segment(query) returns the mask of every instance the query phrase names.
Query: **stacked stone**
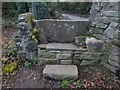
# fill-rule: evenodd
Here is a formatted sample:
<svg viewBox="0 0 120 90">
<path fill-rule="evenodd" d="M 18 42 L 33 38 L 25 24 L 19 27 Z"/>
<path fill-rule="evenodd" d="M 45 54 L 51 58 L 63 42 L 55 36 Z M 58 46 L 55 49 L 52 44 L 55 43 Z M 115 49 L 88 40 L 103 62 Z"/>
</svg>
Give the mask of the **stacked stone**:
<svg viewBox="0 0 120 90">
<path fill-rule="evenodd" d="M 19 57 L 28 58 L 28 59 L 37 57 L 37 42 L 36 44 L 35 40 L 33 40 L 30 34 L 31 34 L 31 30 L 32 26 L 31 27 L 30 21 L 31 17 L 35 17 L 30 13 L 25 13 L 27 14 L 20 14 L 18 17 L 18 24 L 17 25 L 18 29 L 17 33 L 13 36 L 13 38 L 16 43 L 16 45 L 18 49 L 18 54 L 17 52 L 18 56 Z"/>
<path fill-rule="evenodd" d="M 96 2 L 94 3 L 93 4 L 93 5 L 91 9 L 91 16 L 90 14 L 91 26 L 90 31 L 92 32 L 93 36 L 94 36 L 99 39 L 104 41 L 105 45 L 105 49 L 104 53 L 106 57 L 103 57 L 102 61 L 101 59 L 101 64 L 107 68 L 111 71 L 115 73 L 118 66 L 119 67 L 120 65 L 118 57 L 120 46 L 119 40 L 120 38 L 119 32 L 120 28 L 120 24 L 119 24 L 120 19 L 118 7 L 119 6 L 118 4 L 120 3 L 116 2 Z"/>
<path fill-rule="evenodd" d="M 76 49 L 72 50 L 61 50 L 63 49 L 59 50 L 49 50 L 46 48 L 47 46 L 46 44 L 42 44 L 38 46 L 38 51 L 39 61 L 38 59 L 40 65 L 41 64 L 54 64 L 69 65 L 71 64 L 84 66 L 87 65 L 92 65 L 98 63 L 102 56 L 101 55 L 103 54 L 99 53 L 92 53 L 88 52 L 87 48 L 80 48 L 76 47 Z"/>
</svg>

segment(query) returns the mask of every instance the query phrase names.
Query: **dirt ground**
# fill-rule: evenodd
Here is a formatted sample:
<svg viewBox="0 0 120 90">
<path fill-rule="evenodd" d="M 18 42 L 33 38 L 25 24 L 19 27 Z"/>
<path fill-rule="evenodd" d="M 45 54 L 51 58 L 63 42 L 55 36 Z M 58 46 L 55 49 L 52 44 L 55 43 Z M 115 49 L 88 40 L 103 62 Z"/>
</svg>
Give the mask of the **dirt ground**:
<svg viewBox="0 0 120 90">
<path fill-rule="evenodd" d="M 62 88 L 61 83 L 61 81 L 55 80 L 49 78 L 45 78 L 42 74 L 42 73 L 44 66 L 37 65 L 35 66 L 34 66 L 30 68 L 24 67 L 18 70 L 17 73 L 17 74 L 9 76 L 3 76 L 3 88 Z M 95 66 L 90 66 L 88 67 L 78 67 L 79 71 L 79 76 L 78 80 L 75 80 L 78 81 L 79 80 L 82 81 L 82 87 L 80 88 L 110 88 L 108 89 L 115 88 L 120 88 L 120 81 L 116 79 L 116 77 L 106 69 L 102 67 L 98 66 L 97 67 Z M 92 86 L 89 85 L 92 83 Z"/>
</svg>

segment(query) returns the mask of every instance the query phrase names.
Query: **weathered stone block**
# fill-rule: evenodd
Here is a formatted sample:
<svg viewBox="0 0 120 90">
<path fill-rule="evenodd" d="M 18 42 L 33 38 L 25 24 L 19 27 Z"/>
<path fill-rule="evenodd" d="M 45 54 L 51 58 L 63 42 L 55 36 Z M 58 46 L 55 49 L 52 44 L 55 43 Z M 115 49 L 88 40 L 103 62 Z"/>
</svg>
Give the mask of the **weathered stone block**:
<svg viewBox="0 0 120 90">
<path fill-rule="evenodd" d="M 59 63 L 58 59 L 46 59 L 46 64 L 58 64 Z"/>
<path fill-rule="evenodd" d="M 92 55 L 92 53 L 87 52 L 83 52 L 79 54 L 74 54 L 74 59 L 83 60 L 93 60 L 94 59 Z"/>
<path fill-rule="evenodd" d="M 119 65 L 118 62 L 113 61 L 109 59 L 108 61 L 110 64 L 111 65 L 115 67 L 117 67 Z"/>
<path fill-rule="evenodd" d="M 120 23 L 113 22 L 112 23 L 111 22 L 109 26 L 112 28 L 116 28 L 119 24 Z"/>
<path fill-rule="evenodd" d="M 82 61 L 78 60 L 73 60 L 73 64 L 76 65 L 80 65 L 80 62 Z"/>
<path fill-rule="evenodd" d="M 38 53 L 40 58 L 47 58 L 50 59 L 48 58 L 52 59 L 56 58 L 56 54 L 54 53 L 46 52 L 42 51 L 44 52 L 40 52 Z"/>
<path fill-rule="evenodd" d="M 67 65 L 71 65 L 72 64 L 72 60 L 60 60 L 60 64 Z"/>
<path fill-rule="evenodd" d="M 86 49 L 88 48 L 77 48 L 75 52 L 74 50 L 74 54 L 78 54 L 89 51 Z"/>
<path fill-rule="evenodd" d="M 93 65 L 95 65 L 93 64 L 97 61 L 95 60 L 91 61 L 83 60 L 80 65 L 80 66 Z"/>
<path fill-rule="evenodd" d="M 103 29 L 93 29 L 94 34 L 102 34 L 103 33 Z"/>
<path fill-rule="evenodd" d="M 53 79 L 61 80 L 67 78 L 68 79 L 72 79 L 76 80 L 78 77 L 78 70 L 76 66 L 74 65 L 46 65 L 46 66 L 43 71 L 43 75 L 47 77 L 49 77 Z"/>
<path fill-rule="evenodd" d="M 88 52 L 93 53 L 98 53 L 103 51 L 104 49 L 104 45 L 103 41 L 99 40 L 98 41 L 89 43 L 87 45 Z"/>
<path fill-rule="evenodd" d="M 102 12 L 103 16 L 112 17 L 119 17 L 118 12 L 119 11 L 104 11 Z"/>
<path fill-rule="evenodd" d="M 40 44 L 42 45 L 38 45 L 38 49 L 46 49 L 46 45 L 48 44 Z"/>
<path fill-rule="evenodd" d="M 58 59 L 70 59 L 71 58 L 71 54 L 67 54 L 63 53 L 64 54 L 57 54 L 56 57 Z"/>
<path fill-rule="evenodd" d="M 105 29 L 109 26 L 108 25 L 103 23 L 97 22 L 96 22 L 95 26 L 97 27 L 95 28 Z"/>
<path fill-rule="evenodd" d="M 118 62 L 119 58 L 119 56 L 115 55 L 109 55 L 109 59 L 114 61 Z"/>
<path fill-rule="evenodd" d="M 66 50 L 71 51 L 76 50 L 76 46 L 72 44 L 68 43 L 49 43 L 49 45 L 48 43 L 46 48 L 48 51 L 55 50 L 62 50 L 60 51 L 64 50 L 68 51 Z"/>
<path fill-rule="evenodd" d="M 84 54 L 80 56 L 80 59 L 83 60 L 90 60 L 94 59 L 92 55 L 91 54 L 87 55 L 88 54 Z"/>
</svg>

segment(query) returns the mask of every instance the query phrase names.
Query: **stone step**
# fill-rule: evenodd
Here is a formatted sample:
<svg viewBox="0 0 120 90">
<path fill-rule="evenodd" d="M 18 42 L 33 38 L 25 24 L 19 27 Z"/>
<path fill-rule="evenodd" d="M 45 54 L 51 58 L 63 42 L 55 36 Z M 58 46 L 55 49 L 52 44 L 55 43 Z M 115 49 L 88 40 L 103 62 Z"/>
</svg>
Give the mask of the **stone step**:
<svg viewBox="0 0 120 90">
<path fill-rule="evenodd" d="M 51 50 L 65 50 L 68 51 L 66 50 L 71 51 L 76 50 L 78 48 L 74 45 L 69 43 L 50 43 L 48 44 L 47 44 L 46 48 L 48 51 Z"/>
<path fill-rule="evenodd" d="M 43 71 L 43 75 L 46 77 L 48 77 L 54 79 L 60 80 L 64 79 L 68 78 L 66 79 L 71 79 L 76 80 L 78 77 L 78 70 L 77 66 L 73 65 L 46 65 Z"/>
</svg>

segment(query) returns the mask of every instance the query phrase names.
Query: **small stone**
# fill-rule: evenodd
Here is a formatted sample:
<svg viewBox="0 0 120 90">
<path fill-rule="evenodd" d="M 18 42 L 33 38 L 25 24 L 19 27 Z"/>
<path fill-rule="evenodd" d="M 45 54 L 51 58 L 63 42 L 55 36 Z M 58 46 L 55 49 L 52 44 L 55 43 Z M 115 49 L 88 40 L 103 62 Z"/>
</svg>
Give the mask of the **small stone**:
<svg viewBox="0 0 120 90">
<path fill-rule="evenodd" d="M 109 26 L 108 25 L 103 23 L 97 22 L 95 26 L 100 29 L 105 29 Z"/>
<path fill-rule="evenodd" d="M 47 52 L 43 52 L 45 51 L 41 52 L 43 51 L 39 52 L 39 57 L 43 58 L 54 59 L 56 58 L 56 54 L 55 53 Z"/>
<path fill-rule="evenodd" d="M 64 65 L 68 65 L 72 64 L 72 60 L 60 60 L 60 64 Z"/>
<path fill-rule="evenodd" d="M 85 44 L 85 42 L 86 36 L 77 36 L 76 35 L 75 40 L 76 45 L 81 45 Z"/>
<path fill-rule="evenodd" d="M 93 65 L 96 61 L 97 60 L 91 61 L 83 60 L 80 65 L 80 66 Z"/>
<path fill-rule="evenodd" d="M 47 77 L 51 77 L 49 78 L 60 80 L 65 79 L 68 78 L 66 79 L 71 79 L 76 80 L 78 77 L 78 70 L 76 66 L 74 65 L 46 65 L 43 71 L 43 75 Z"/>
<path fill-rule="evenodd" d="M 102 15 L 103 13 L 103 16 L 114 17 L 119 17 L 118 12 L 119 11 L 103 11 Z"/>
<path fill-rule="evenodd" d="M 67 54 L 63 53 L 64 54 L 57 54 L 56 58 L 57 56 L 57 59 L 70 59 L 71 58 L 71 54 Z"/>
<path fill-rule="evenodd" d="M 75 65 L 80 65 L 80 60 L 74 60 L 73 63 Z"/>
<path fill-rule="evenodd" d="M 42 49 L 46 49 L 46 45 L 48 44 L 40 44 L 42 45 L 38 45 L 38 48 Z"/>
<path fill-rule="evenodd" d="M 59 60 L 58 62 L 58 59 L 46 59 L 46 64 L 58 64 Z"/>
</svg>

